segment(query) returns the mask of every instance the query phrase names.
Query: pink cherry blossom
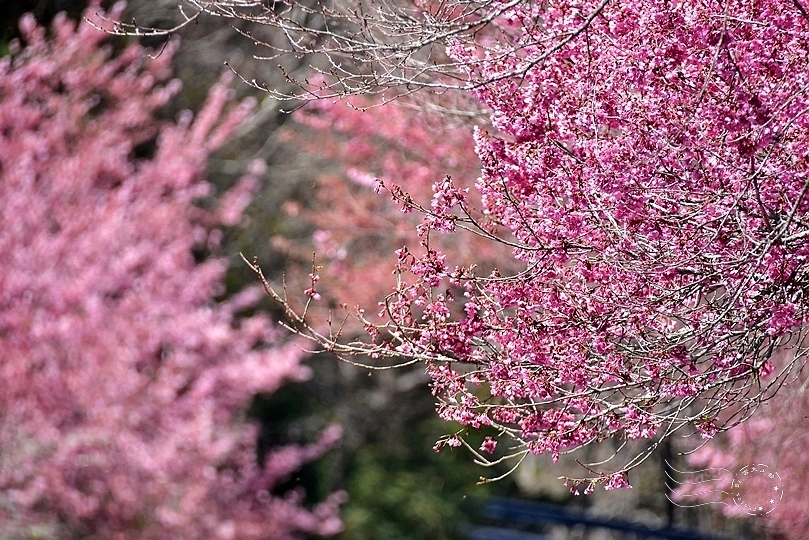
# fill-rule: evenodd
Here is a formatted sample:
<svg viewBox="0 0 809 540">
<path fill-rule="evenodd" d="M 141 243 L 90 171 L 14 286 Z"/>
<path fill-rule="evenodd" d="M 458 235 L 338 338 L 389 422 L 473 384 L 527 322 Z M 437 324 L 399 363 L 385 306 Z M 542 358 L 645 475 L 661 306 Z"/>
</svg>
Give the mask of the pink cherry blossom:
<svg viewBox="0 0 809 540">
<path fill-rule="evenodd" d="M 338 104 L 321 105 L 309 121 L 357 126 L 342 131 L 348 144 L 364 156 L 378 156 L 372 141 L 399 135 L 414 157 L 389 161 L 395 166 L 373 173 L 407 216 L 391 223 L 398 236 L 414 214 L 422 219 L 409 238 L 399 243 L 392 290 L 381 304 L 382 322 L 374 324 L 358 315 L 374 339 L 365 344 L 309 327 L 309 336 L 338 354 L 407 359 L 426 363 L 440 415 L 473 429 L 490 425 L 520 453 L 560 455 L 605 440 L 655 439 L 690 430 L 709 438 L 755 409 L 760 399 L 771 396 L 802 358 L 808 307 L 805 283 L 809 250 L 809 163 L 805 158 L 809 136 L 808 17 L 799 3 L 729 1 L 722 4 L 551 0 L 503 4 L 499 16 L 464 39 L 444 42 L 469 90 L 490 113 L 472 132 L 480 175 L 450 174 L 442 160 L 424 167 L 424 146 L 408 138 L 427 134 L 438 145 L 457 134 L 444 129 L 425 134 L 418 125 L 424 118 L 441 125 L 426 109 L 411 115 L 413 129 L 397 115 L 387 124 L 382 113 L 344 112 Z M 589 468 L 586 481 L 617 487 L 629 485 L 626 473 L 645 459 L 656 445 L 648 443 L 639 455 L 619 456 L 613 467 Z M 336 221 L 322 228 L 323 248 L 345 260 L 368 256 L 349 241 L 327 243 L 337 237 Z M 392 215 L 369 212 L 371 197 L 351 198 L 366 221 Z M 769 359 L 784 351 L 792 351 L 775 368 Z M 371 192 L 366 168 L 354 174 Z M 424 196 L 424 179 L 429 177 L 432 192 Z M 490 256 L 508 250 L 494 265 Z"/>
<path fill-rule="evenodd" d="M 287 538 L 338 533 L 340 493 L 311 509 L 302 506 L 302 493 L 276 491 L 303 463 L 317 458 L 336 443 L 340 429 L 330 428 L 309 445 L 278 446 L 259 463 L 256 452 L 257 427 L 245 419 L 246 408 L 255 393 L 271 393 L 284 383 L 308 377 L 299 346 L 284 341 L 267 317 L 236 318 L 236 312 L 252 305 L 258 298 L 254 289 L 217 303 L 228 262 L 217 257 L 195 263 L 194 248 L 218 249 L 218 223 L 237 224 L 258 179 L 248 174 L 223 200 L 219 210 L 206 210 L 195 203 L 213 192 L 204 178 L 207 157 L 251 115 L 253 102 L 234 103 L 226 80 L 214 86 L 197 118 L 185 113 L 175 122 L 158 122 L 154 113 L 178 91 L 178 82 L 169 81 L 170 49 L 150 61 L 142 48 L 133 45 L 112 56 L 100 31 L 57 17 L 50 37 L 27 15 L 20 24 L 26 46 L 0 62 L 0 409 L 0 528 L 13 536 L 27 526 L 47 526 L 57 538 Z"/>
</svg>

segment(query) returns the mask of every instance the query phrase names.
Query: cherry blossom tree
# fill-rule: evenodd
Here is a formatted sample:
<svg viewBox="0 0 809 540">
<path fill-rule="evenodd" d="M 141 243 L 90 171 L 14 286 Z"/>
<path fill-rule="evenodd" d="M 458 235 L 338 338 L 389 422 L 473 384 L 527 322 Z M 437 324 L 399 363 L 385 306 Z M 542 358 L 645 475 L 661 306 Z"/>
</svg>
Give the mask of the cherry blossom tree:
<svg viewBox="0 0 809 540">
<path fill-rule="evenodd" d="M 309 318 L 310 305 L 319 299 L 317 264 L 309 279 L 306 307 L 293 310 L 287 290 L 276 289 L 253 264 L 268 293 L 286 305 L 291 328 L 353 362 L 360 354 L 399 363 L 422 362 L 429 372 L 440 415 L 465 427 L 439 444 L 464 446 L 466 430 L 491 429 L 494 436 L 474 452 L 485 465 L 534 453 L 556 456 L 608 440 L 632 450 L 608 464 L 590 464 L 583 478 L 569 479 L 574 489 L 627 487 L 630 470 L 651 454 L 661 439 L 692 429 L 707 438 L 746 419 L 784 384 L 805 354 L 807 224 L 807 69 L 809 14 L 800 1 L 644 2 L 593 1 L 583 2 L 358 2 L 349 4 L 232 2 L 192 3 L 179 27 L 207 14 L 251 20 L 260 26 L 246 35 L 266 47 L 272 60 L 290 53 L 309 55 L 320 76 L 296 80 L 306 99 L 376 93 L 381 102 L 418 90 L 463 91 L 479 100 L 490 120 L 472 119 L 481 174 L 473 185 L 436 169 L 432 196 L 427 200 L 403 177 L 377 184 L 405 211 L 422 215 L 413 244 L 398 249 L 394 290 L 381 304 L 382 323 L 356 312 L 372 339 L 355 341 L 336 314 L 327 328 Z M 509 260 L 489 271 L 446 250 L 446 234 L 458 244 L 472 236 L 510 249 Z M 113 32 L 161 33 L 166 31 L 119 24 Z M 285 39 L 270 42 L 259 34 L 262 25 Z M 246 77 L 254 87 L 285 96 Z"/>
<path fill-rule="evenodd" d="M 180 89 L 169 77 L 170 49 L 151 61 L 144 50 L 132 44 L 114 55 L 101 45 L 106 36 L 86 24 L 77 27 L 62 16 L 56 19 L 49 35 L 28 15 L 20 23 L 25 47 L 14 43 L 11 56 L 0 59 L 0 343 L 0 521 L 4 535 L 24 534 L 65 538 L 287 538 L 338 533 L 341 526 L 337 513 L 340 493 L 311 509 L 303 507 L 303 493 L 280 488 L 302 464 L 317 458 L 336 443 L 340 431 L 332 426 L 310 445 L 277 446 L 259 462 L 256 451 L 257 426 L 247 421 L 246 413 L 251 397 L 308 376 L 299 347 L 285 342 L 267 316 L 240 317 L 262 294 L 250 288 L 225 301 L 218 301 L 228 261 L 213 257 L 196 262 L 202 252 L 216 253 L 224 226 L 236 226 L 262 171 L 260 162 L 214 205 L 198 204 L 214 195 L 204 176 L 207 158 L 252 114 L 253 102 L 234 103 L 226 78 L 214 87 L 196 118 L 187 112 L 174 122 L 158 122 L 154 113 Z"/>
<path fill-rule="evenodd" d="M 447 39 L 447 55 L 465 69 L 471 90 L 491 111 L 492 129 L 474 131 L 482 173 L 475 186 L 480 203 L 452 179 L 437 180 L 432 201 L 418 201 L 401 187 L 384 184 L 404 211 L 421 211 L 420 250 L 399 249 L 398 286 L 382 305 L 383 325 L 359 316 L 379 342 L 345 342 L 338 320 L 325 332 L 308 325 L 300 312 L 289 314 L 294 325 L 338 354 L 398 358 L 426 363 L 442 416 L 474 429 L 488 425 L 510 443 L 509 456 L 544 453 L 556 455 L 608 439 L 655 441 L 693 427 L 706 438 L 744 419 L 779 387 L 804 353 L 807 180 L 802 147 L 806 142 L 804 40 L 809 20 L 799 4 L 728 2 L 718 5 L 602 2 L 578 6 L 553 2 L 545 4 L 514 3 L 506 7 L 476 42 Z M 511 248 L 520 272 L 480 274 L 473 266 L 450 260 L 434 239 L 442 234 L 459 235 L 462 229 Z M 612 470 L 590 467 L 591 474 L 573 485 L 628 486 L 627 473 L 657 446 L 653 443 Z M 788 351 L 787 360 L 775 366 L 770 359 L 776 351 Z M 464 445 L 462 432 L 447 438 L 445 444 Z M 453 305 L 463 307 L 463 316 L 453 316 Z M 495 438 L 477 456 L 495 449 Z M 313 276 L 309 296 L 317 298 Z"/>
</svg>

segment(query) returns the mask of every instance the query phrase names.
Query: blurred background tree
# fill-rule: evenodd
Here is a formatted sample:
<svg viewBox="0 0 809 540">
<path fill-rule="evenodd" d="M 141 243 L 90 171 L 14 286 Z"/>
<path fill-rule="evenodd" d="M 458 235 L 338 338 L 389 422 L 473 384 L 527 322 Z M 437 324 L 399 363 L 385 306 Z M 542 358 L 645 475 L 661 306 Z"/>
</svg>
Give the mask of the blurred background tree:
<svg viewBox="0 0 809 540">
<path fill-rule="evenodd" d="M 0 525 L 2 538 L 293 538 L 335 535 L 342 527 L 338 514 L 341 492 L 304 506 L 302 490 L 284 483 L 304 464 L 326 453 L 340 438 L 338 426 L 320 429 L 301 445 L 278 441 L 259 457 L 256 451 L 258 428 L 247 416 L 250 400 L 258 393 L 271 394 L 287 382 L 304 380 L 310 372 L 300 363 L 304 355 L 263 313 L 245 314 L 262 294 L 253 286 L 218 301 L 228 264 L 221 256 L 222 226 L 237 226 L 265 165 L 255 160 L 233 188 L 215 194 L 204 178 L 208 157 L 253 113 L 255 100 L 235 101 L 228 87 L 229 75 L 212 86 L 196 117 L 186 111 L 174 121 L 159 121 L 153 114 L 175 96 L 180 84 L 170 78 L 171 49 L 152 61 L 136 43 L 113 52 L 102 44 L 107 35 L 57 14 L 48 33 L 28 14 L 20 20 L 21 41 L 10 43 L 11 55 L 0 59 L 0 310 Z"/>
</svg>

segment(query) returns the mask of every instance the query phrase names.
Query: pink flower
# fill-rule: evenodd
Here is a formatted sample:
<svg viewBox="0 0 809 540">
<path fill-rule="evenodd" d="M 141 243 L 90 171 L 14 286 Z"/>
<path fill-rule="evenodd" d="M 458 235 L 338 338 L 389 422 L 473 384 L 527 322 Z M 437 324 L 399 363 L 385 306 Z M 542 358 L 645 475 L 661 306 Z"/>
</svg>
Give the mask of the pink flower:
<svg viewBox="0 0 809 540">
<path fill-rule="evenodd" d="M 308 377 L 299 347 L 282 344 L 271 320 L 262 314 L 242 320 L 235 315 L 260 299 L 253 290 L 219 303 L 228 261 L 210 258 L 198 265 L 194 257 L 195 246 L 216 247 L 222 235 L 217 224 L 237 225 L 258 181 L 249 175 L 223 196 L 220 207 L 210 212 L 195 202 L 211 190 L 204 173 L 209 154 L 234 133 L 250 113 L 251 103 L 235 104 L 224 80 L 215 85 L 196 119 L 185 113 L 177 122 L 160 122 L 155 113 L 177 92 L 177 84 L 167 83 L 170 47 L 154 63 L 134 44 L 113 56 L 99 45 L 106 35 L 82 23 L 78 29 L 63 16 L 56 17 L 50 42 L 29 15 L 20 22 L 27 46 L 14 56 L 0 59 L 0 337 L 0 448 L 0 504 L 4 529 L 36 523 L 99 538 L 290 538 L 339 532 L 337 494 L 309 510 L 295 496 L 275 493 L 297 469 L 335 446 L 339 431 L 327 428 L 318 441 L 274 449 L 261 464 L 256 459 L 256 426 L 245 421 L 244 410 L 256 393 L 274 393 L 283 383 Z M 157 143 L 153 156 L 135 158 L 135 146 L 154 137 Z"/>
<path fill-rule="evenodd" d="M 481 445 L 480 449 L 492 455 L 496 447 L 497 443 L 498 442 L 491 437 L 487 436 Z"/>
<path fill-rule="evenodd" d="M 604 485 L 604 489 L 608 490 L 619 489 L 629 489 L 632 487 L 629 482 L 627 476 L 625 472 L 617 472 L 607 477 Z"/>
</svg>

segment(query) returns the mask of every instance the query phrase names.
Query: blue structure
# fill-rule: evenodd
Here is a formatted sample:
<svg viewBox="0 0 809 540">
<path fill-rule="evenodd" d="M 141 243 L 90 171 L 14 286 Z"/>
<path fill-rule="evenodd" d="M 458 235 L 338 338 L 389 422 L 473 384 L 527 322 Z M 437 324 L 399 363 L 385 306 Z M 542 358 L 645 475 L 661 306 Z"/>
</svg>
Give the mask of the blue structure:
<svg viewBox="0 0 809 540">
<path fill-rule="evenodd" d="M 473 528 L 467 535 L 469 540 L 548 540 L 547 536 L 538 533 L 508 528 L 518 526 L 536 526 L 559 525 L 571 527 L 601 528 L 623 533 L 629 538 L 638 539 L 683 540 L 747 540 L 741 537 L 711 534 L 695 530 L 669 526 L 655 527 L 622 519 L 599 517 L 593 516 L 583 510 L 551 504 L 513 499 L 495 498 L 487 503 L 484 507 L 483 515 L 489 520 L 506 524 L 502 526 L 482 526 Z"/>
</svg>

